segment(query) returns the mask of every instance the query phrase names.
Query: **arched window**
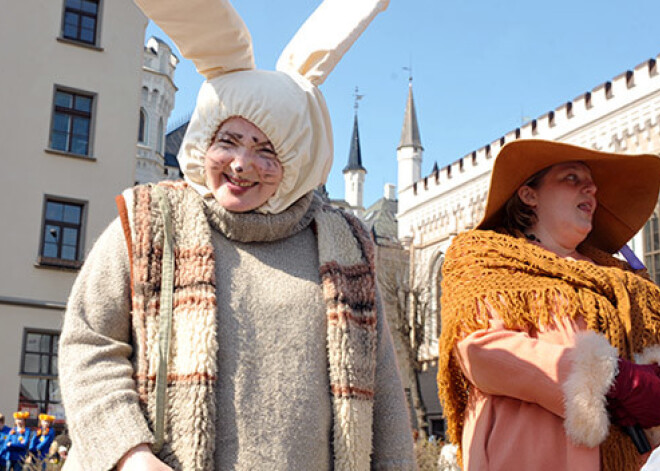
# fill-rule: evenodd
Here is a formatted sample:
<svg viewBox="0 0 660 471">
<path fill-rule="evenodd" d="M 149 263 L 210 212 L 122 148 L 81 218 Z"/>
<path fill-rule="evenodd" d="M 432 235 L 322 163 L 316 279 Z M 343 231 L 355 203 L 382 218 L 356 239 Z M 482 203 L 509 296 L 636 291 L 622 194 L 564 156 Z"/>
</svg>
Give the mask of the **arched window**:
<svg viewBox="0 0 660 471">
<path fill-rule="evenodd" d="M 644 227 L 643 231 L 644 247 L 644 255 L 646 267 L 651 278 L 656 284 L 660 284 L 660 230 L 659 217 L 660 209 L 656 207 L 656 209 L 651 217 Z"/>
<path fill-rule="evenodd" d="M 142 107 L 140 110 L 139 121 L 138 142 L 145 144 L 147 143 L 148 127 L 148 119 L 146 111 Z"/>
<path fill-rule="evenodd" d="M 158 125 L 157 142 L 156 151 L 162 155 L 163 155 L 164 130 L 163 120 L 162 117 L 159 120 Z"/>
</svg>

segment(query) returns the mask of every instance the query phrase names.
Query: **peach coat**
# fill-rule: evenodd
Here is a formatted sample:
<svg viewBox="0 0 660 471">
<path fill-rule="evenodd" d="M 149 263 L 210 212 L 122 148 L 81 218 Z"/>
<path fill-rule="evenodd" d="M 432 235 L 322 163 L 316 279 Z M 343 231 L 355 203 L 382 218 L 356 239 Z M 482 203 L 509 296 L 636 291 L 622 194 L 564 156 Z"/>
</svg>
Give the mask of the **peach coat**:
<svg viewBox="0 0 660 471">
<path fill-rule="evenodd" d="M 574 444 L 567 435 L 564 424 L 566 412 L 563 385 L 571 373 L 573 366 L 572 356 L 577 334 L 587 329 L 583 319 L 557 321 L 557 325 L 536 331 L 517 331 L 506 329 L 501 320 L 491 317 L 490 328 L 474 332 L 457 343 L 456 353 L 463 372 L 470 383 L 468 403 L 465 414 L 465 423 L 462 440 L 464 470 L 549 471 L 597 471 L 601 469 L 599 446 L 587 447 Z"/>
</svg>

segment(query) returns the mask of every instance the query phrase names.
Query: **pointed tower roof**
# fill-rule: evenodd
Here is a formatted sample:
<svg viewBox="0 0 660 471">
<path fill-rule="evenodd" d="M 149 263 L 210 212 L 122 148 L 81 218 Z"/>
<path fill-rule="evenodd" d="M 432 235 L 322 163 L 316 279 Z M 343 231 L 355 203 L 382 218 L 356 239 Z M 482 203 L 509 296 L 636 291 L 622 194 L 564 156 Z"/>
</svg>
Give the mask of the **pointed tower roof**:
<svg viewBox="0 0 660 471">
<path fill-rule="evenodd" d="M 412 77 L 409 80 L 409 90 L 406 108 L 402 130 L 400 143 L 397 149 L 398 150 L 404 147 L 411 147 L 423 150 L 418 125 L 414 103 L 412 88 Z"/>
<path fill-rule="evenodd" d="M 366 173 L 366 169 L 362 166 L 361 153 L 358 125 L 357 110 L 354 119 L 354 124 L 350 150 L 349 153 L 349 157 L 347 165 L 343 170 L 343 173 L 350 171 L 360 170 Z"/>
</svg>

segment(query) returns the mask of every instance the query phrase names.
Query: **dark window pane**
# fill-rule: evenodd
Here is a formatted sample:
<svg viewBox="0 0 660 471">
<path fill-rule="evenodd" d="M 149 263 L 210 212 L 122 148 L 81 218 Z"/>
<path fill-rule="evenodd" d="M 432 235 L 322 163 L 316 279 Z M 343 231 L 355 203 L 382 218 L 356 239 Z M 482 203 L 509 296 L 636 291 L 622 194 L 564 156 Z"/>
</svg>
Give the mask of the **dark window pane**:
<svg viewBox="0 0 660 471">
<path fill-rule="evenodd" d="M 77 9 L 81 9 L 82 0 L 66 0 L 66 7 L 71 8 Z"/>
<path fill-rule="evenodd" d="M 50 402 L 60 403 L 61 401 L 61 396 L 60 391 L 59 384 L 57 380 L 49 380 L 49 393 L 50 397 L 49 398 Z"/>
<path fill-rule="evenodd" d="M 82 10 L 89 13 L 94 13 L 94 15 L 97 11 L 97 2 L 95 2 L 87 0 L 82 0 Z"/>
<path fill-rule="evenodd" d="M 41 335 L 40 338 L 41 336 L 39 343 L 40 352 L 49 354 L 50 352 L 50 348 L 51 336 L 47 335 Z"/>
<path fill-rule="evenodd" d="M 73 120 L 73 129 L 72 131 L 74 135 L 83 136 L 88 136 L 89 130 L 89 119 L 78 117 L 74 117 Z"/>
<path fill-rule="evenodd" d="M 53 125 L 53 129 L 64 133 L 68 133 L 70 124 L 70 116 L 62 113 L 55 113 L 54 118 Z"/>
<path fill-rule="evenodd" d="M 49 243 L 44 243 L 43 256 L 46 257 L 57 258 L 57 244 Z"/>
<path fill-rule="evenodd" d="M 36 354 L 32 354 L 26 353 L 24 357 L 23 371 L 26 373 L 32 373 L 36 374 L 39 373 L 39 367 L 40 355 Z"/>
<path fill-rule="evenodd" d="M 58 360 L 57 362 L 58 356 L 56 355 L 51 358 L 51 373 L 54 375 L 58 375 Z"/>
<path fill-rule="evenodd" d="M 77 32 L 78 30 L 76 25 L 66 24 L 65 23 L 63 35 L 66 38 L 73 39 L 77 39 Z"/>
<path fill-rule="evenodd" d="M 48 380 L 40 378 L 35 378 L 21 377 L 21 399 L 31 403 L 44 401 L 46 396 L 45 394 Z"/>
<path fill-rule="evenodd" d="M 76 260 L 76 252 L 75 247 L 66 246 L 62 246 L 62 248 L 61 259 L 68 260 Z"/>
<path fill-rule="evenodd" d="M 46 375 L 50 374 L 50 357 L 47 355 L 42 355 L 40 361 L 40 369 L 39 373 Z"/>
<path fill-rule="evenodd" d="M 28 333 L 26 338 L 26 342 L 25 351 L 28 352 L 40 352 L 40 343 L 42 335 L 37 333 Z"/>
<path fill-rule="evenodd" d="M 64 212 L 63 221 L 68 223 L 79 224 L 80 222 L 81 211 L 81 207 L 76 205 L 66 205 L 64 208 Z"/>
<path fill-rule="evenodd" d="M 56 91 L 55 103 L 56 105 L 68 108 L 72 107 L 73 100 L 73 96 L 72 94 L 60 91 Z"/>
<path fill-rule="evenodd" d="M 45 241 L 48 243 L 58 243 L 60 240 L 61 227 L 52 225 L 48 224 L 50 225 L 46 225 L 45 232 Z"/>
<path fill-rule="evenodd" d="M 81 28 L 79 40 L 92 44 L 94 43 L 94 34 L 93 30 L 86 29 L 82 29 Z"/>
<path fill-rule="evenodd" d="M 58 354 L 59 340 L 59 335 L 55 335 L 51 338 L 53 338 L 53 354 L 56 355 Z"/>
<path fill-rule="evenodd" d="M 95 25 L 96 22 L 94 18 L 86 16 L 82 16 L 81 19 L 81 25 L 83 29 L 87 29 L 93 32 Z"/>
<path fill-rule="evenodd" d="M 76 96 L 75 103 L 75 109 L 81 111 L 90 112 L 91 110 L 91 103 L 92 99 L 90 97 L 80 96 Z"/>
<path fill-rule="evenodd" d="M 87 155 L 87 139 L 85 135 L 85 137 L 77 136 L 73 136 L 71 144 L 71 152 L 77 154 L 83 155 Z"/>
<path fill-rule="evenodd" d="M 60 132 L 53 131 L 51 138 L 51 148 L 57 150 L 63 151 L 67 151 L 68 134 Z"/>
<path fill-rule="evenodd" d="M 46 219 L 57 221 L 62 221 L 64 214 L 64 205 L 58 202 L 48 201 L 46 209 Z"/>
<path fill-rule="evenodd" d="M 63 237 L 62 241 L 64 245 L 71 246 L 75 247 L 77 243 L 78 231 L 77 229 L 64 227 L 63 230 Z"/>
</svg>

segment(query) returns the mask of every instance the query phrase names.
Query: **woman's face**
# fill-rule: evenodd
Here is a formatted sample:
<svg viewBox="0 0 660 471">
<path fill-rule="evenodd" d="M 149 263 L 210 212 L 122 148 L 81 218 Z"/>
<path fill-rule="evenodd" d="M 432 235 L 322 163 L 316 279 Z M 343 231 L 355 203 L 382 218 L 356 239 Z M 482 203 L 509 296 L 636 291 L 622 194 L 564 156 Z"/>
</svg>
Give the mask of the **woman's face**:
<svg viewBox="0 0 660 471">
<path fill-rule="evenodd" d="M 598 203 L 595 196 L 597 188 L 593 181 L 590 169 L 582 162 L 568 162 L 553 166 L 543 177 L 538 187 L 534 188 L 523 186 L 518 190 L 518 194 L 523 202 L 534 209 L 538 220 L 531 231 L 541 239 L 550 237 L 566 246 L 577 247 L 587 236 L 592 228 L 592 221 Z"/>
<path fill-rule="evenodd" d="M 262 131 L 250 122 L 240 117 L 234 117 L 227 120 L 220 126 L 205 155 L 204 160 L 207 186 L 221 206 L 232 212 L 245 212 L 253 210 L 261 206 L 276 192 L 283 178 L 283 169 L 273 145 Z"/>
</svg>

